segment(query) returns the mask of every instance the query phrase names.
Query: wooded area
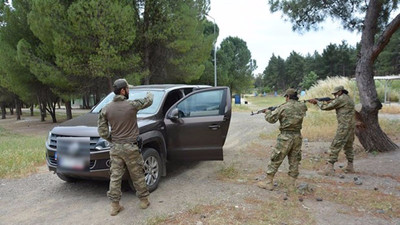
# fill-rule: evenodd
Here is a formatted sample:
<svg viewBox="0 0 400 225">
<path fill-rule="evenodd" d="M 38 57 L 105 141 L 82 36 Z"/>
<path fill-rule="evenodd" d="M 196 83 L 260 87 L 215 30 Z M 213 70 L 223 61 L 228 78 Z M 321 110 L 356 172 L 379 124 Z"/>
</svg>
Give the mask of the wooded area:
<svg viewBox="0 0 400 225">
<path fill-rule="evenodd" d="M 209 0 L 186 1 L 182 0 L 171 1 L 165 0 L 77 0 L 73 1 L 55 0 L 13 0 L 11 5 L 8 1 L 2 0 L 0 7 L 0 80 L 2 108 L 8 106 L 19 108 L 19 101 L 27 105 L 37 105 L 40 109 L 43 121 L 47 111 L 52 117 L 52 121 L 56 122 L 55 105 L 61 101 L 65 103 L 68 118 L 71 118 L 71 99 L 82 98 L 85 103 L 82 107 L 88 107 L 89 98 L 94 98 L 94 104 L 111 90 L 112 81 L 118 78 L 126 78 L 131 84 L 179 83 L 213 84 L 213 53 L 215 41 L 218 36 L 218 27 L 214 30 L 214 24 L 206 19 L 209 8 Z M 217 53 L 218 61 L 218 71 L 222 76 L 217 84 L 228 86 L 237 93 L 251 86 L 255 62 L 251 58 L 251 54 L 243 40 L 235 37 L 228 37 L 222 43 Z"/>
</svg>

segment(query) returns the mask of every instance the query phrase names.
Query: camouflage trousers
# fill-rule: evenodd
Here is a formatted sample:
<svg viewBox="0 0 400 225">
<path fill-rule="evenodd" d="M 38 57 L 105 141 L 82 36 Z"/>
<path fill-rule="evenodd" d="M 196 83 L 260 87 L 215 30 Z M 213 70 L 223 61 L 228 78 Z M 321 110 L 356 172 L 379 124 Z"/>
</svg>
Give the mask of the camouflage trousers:
<svg viewBox="0 0 400 225">
<path fill-rule="evenodd" d="M 267 174 L 274 176 L 286 156 L 288 156 L 289 168 L 289 173 L 288 171 L 289 176 L 294 177 L 292 178 L 297 178 L 299 174 L 299 165 L 302 157 L 301 155 L 302 137 L 300 132 L 288 132 L 282 131 L 278 136 L 276 145 L 273 151 L 267 170 Z"/>
<path fill-rule="evenodd" d="M 350 127 L 346 124 L 347 125 L 340 125 L 339 123 L 336 133 L 335 137 L 331 144 L 329 151 L 329 157 L 328 161 L 333 164 L 334 163 L 338 161 L 338 156 L 341 149 L 344 149 L 345 154 L 348 161 L 349 162 L 353 162 L 354 158 L 353 144 L 354 140 L 354 132 L 355 128 L 354 127 Z"/>
<path fill-rule="evenodd" d="M 139 151 L 137 145 L 129 144 L 114 144 L 110 151 L 111 167 L 110 172 L 111 170 L 109 190 L 107 193 L 107 195 L 111 201 L 119 201 L 121 198 L 121 186 L 122 178 L 127 168 L 134 187 L 136 190 L 136 195 L 140 198 L 147 197 L 149 194 L 145 180 L 144 171 L 144 164 L 142 156 Z"/>
</svg>

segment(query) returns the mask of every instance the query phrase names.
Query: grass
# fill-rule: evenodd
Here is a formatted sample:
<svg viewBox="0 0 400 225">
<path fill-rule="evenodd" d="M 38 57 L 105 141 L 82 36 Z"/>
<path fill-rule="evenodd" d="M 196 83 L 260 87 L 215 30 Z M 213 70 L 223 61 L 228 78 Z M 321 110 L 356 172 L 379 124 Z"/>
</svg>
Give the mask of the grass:
<svg viewBox="0 0 400 225">
<path fill-rule="evenodd" d="M 389 119 L 385 118 L 380 118 L 379 121 L 379 123 L 382 129 L 387 135 L 392 136 L 397 136 L 400 132 L 400 121 L 398 120 Z"/>
<path fill-rule="evenodd" d="M 222 180 L 231 179 L 235 179 L 239 177 L 239 171 L 236 169 L 235 164 L 234 165 L 233 163 L 228 166 L 223 166 L 217 171 L 217 175 L 218 179 Z"/>
<path fill-rule="evenodd" d="M 380 113 L 395 114 L 400 114 L 400 106 L 398 105 L 388 105 L 384 104 L 382 109 L 378 112 Z"/>
<path fill-rule="evenodd" d="M 10 178 L 21 177 L 34 172 L 37 170 L 37 166 L 45 164 L 45 156 L 44 147 L 45 137 L 36 135 L 28 136 L 17 134 L 12 133 L 0 127 L 0 178 Z"/>
<path fill-rule="evenodd" d="M 221 204 L 201 205 L 197 205 L 192 208 L 180 213 L 166 217 L 158 217 L 155 219 L 150 219 L 147 224 L 151 225 L 160 224 L 195 224 L 200 221 L 204 224 L 280 224 L 314 224 L 316 223 L 312 215 L 302 207 L 297 199 L 289 199 L 285 201 L 278 197 L 273 197 L 266 200 L 252 197 L 246 197 L 240 204 L 236 205 L 220 203 Z M 152 222 L 157 220 L 157 223 Z"/>
<path fill-rule="evenodd" d="M 380 215 L 382 216 L 392 218 L 390 217 L 400 218 L 400 198 L 394 195 L 388 194 L 383 193 L 378 191 L 361 189 L 352 187 L 338 188 L 339 184 L 334 185 L 329 185 L 322 188 L 317 188 L 315 195 L 318 196 L 323 196 L 326 200 L 349 206 L 358 211 L 366 211 L 376 216 L 380 216 L 376 210 L 384 210 L 385 213 Z"/>
</svg>

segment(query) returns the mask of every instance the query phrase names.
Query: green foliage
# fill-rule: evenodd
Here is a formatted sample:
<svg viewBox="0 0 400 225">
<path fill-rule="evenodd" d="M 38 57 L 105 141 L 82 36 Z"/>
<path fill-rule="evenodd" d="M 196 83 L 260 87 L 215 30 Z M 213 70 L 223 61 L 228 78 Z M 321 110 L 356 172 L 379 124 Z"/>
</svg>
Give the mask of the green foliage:
<svg viewBox="0 0 400 225">
<path fill-rule="evenodd" d="M 241 39 L 237 37 L 226 37 L 221 43 L 221 47 L 217 53 L 218 79 L 219 79 L 218 84 L 223 85 L 229 86 L 233 92 L 240 93 L 248 89 L 252 86 L 253 80 L 252 72 L 256 69 L 256 65 L 255 60 L 251 59 L 251 54 L 247 47 L 246 42 Z"/>
<path fill-rule="evenodd" d="M 89 81 L 104 78 L 110 81 L 117 76 L 129 76 L 135 69 L 139 59 L 133 51 L 133 47 L 136 36 L 136 25 L 133 8 L 116 1 L 96 0 L 85 1 L 79 0 L 67 5 L 58 0 L 35 0 L 29 18 L 32 31 L 42 41 L 38 48 L 43 51 L 30 58 L 36 75 L 42 74 L 43 82 L 52 84 L 59 89 L 59 94 L 71 93 L 96 86 L 98 82 L 81 82 L 82 78 Z"/>
<path fill-rule="evenodd" d="M 311 29 L 317 30 L 319 24 L 329 18 L 341 20 L 343 28 L 353 31 L 356 30 L 361 31 L 363 27 L 364 17 L 366 11 L 368 7 L 368 1 L 355 0 L 357 1 L 339 0 L 309 1 L 308 0 L 269 0 L 270 8 L 271 12 L 282 11 L 284 14 L 292 24 L 292 29 L 299 31 L 308 31 Z M 394 11 L 398 6 L 398 0 L 391 1 L 389 0 L 382 1 L 384 6 L 382 11 L 380 13 L 379 18 L 378 28 L 384 28 L 388 22 L 390 17 L 390 12 Z"/>
<path fill-rule="evenodd" d="M 297 88 L 297 87 L 302 86 L 308 88 L 318 79 L 323 79 L 329 76 L 344 76 L 349 77 L 355 75 L 356 55 L 356 48 L 349 46 L 344 40 L 340 45 L 332 44 L 328 45 L 323 51 L 322 55 L 315 51 L 313 55 L 309 54 L 305 57 L 295 52 L 292 52 L 289 57 L 285 60 L 274 55 L 270 59 L 269 63 L 263 73 L 264 84 L 269 87 L 276 90 L 284 90 L 289 87 Z M 311 76 L 311 72 L 314 74 Z M 309 83 L 303 83 L 305 82 L 311 82 Z"/>
<path fill-rule="evenodd" d="M 317 74 L 312 71 L 310 73 L 305 76 L 304 76 L 303 80 L 300 84 L 301 87 L 305 89 L 309 89 L 315 82 L 316 84 L 316 82 L 318 78 Z"/>
<path fill-rule="evenodd" d="M 287 75 L 287 87 L 297 88 L 299 84 L 302 80 L 305 74 L 304 68 L 305 66 L 304 58 L 300 55 L 294 51 L 290 53 L 290 55 L 285 62 L 285 67 Z"/>
<path fill-rule="evenodd" d="M 24 101 L 30 103 L 35 102 L 39 96 L 39 93 L 50 92 L 49 88 L 43 85 L 23 63 L 18 55 L 17 46 L 20 41 L 36 45 L 38 41 L 31 32 L 27 20 L 27 14 L 30 10 L 30 1 L 24 0 L 16 0 L 12 2 L 12 7 L 3 5 L 2 12 L 3 26 L 0 26 L 0 86 L 7 88 L 11 92 L 16 94 Z"/>
<path fill-rule="evenodd" d="M 277 57 L 273 54 L 269 61 L 268 65 L 265 69 L 263 73 L 263 76 L 264 84 L 274 90 L 283 89 L 287 87 L 286 81 L 286 77 L 285 62 L 280 56 Z"/>
<path fill-rule="evenodd" d="M 322 56 L 323 70 L 320 78 L 324 78 L 332 76 L 354 76 L 356 62 L 355 60 L 356 52 L 355 48 L 351 47 L 343 40 L 339 46 L 335 44 L 329 44 L 323 51 Z"/>
<path fill-rule="evenodd" d="M 189 82 L 193 80 L 198 80 L 205 70 L 205 62 L 209 59 L 209 55 L 212 48 L 215 37 L 210 31 L 209 23 L 206 22 L 205 17 L 209 7 L 209 0 L 203 0 L 188 1 L 182 0 L 170 1 L 166 0 L 151 0 L 147 1 L 138 1 L 138 8 L 143 11 L 143 15 L 137 15 L 138 21 L 138 31 L 137 46 L 141 53 L 141 68 L 140 72 L 144 74 L 145 78 L 145 83 L 170 83 Z"/>
<path fill-rule="evenodd" d="M 376 74 L 381 76 L 386 75 L 396 75 L 400 74 L 400 31 L 396 31 L 391 38 L 389 43 L 388 44 L 379 56 L 375 64 L 376 72 Z"/>
</svg>

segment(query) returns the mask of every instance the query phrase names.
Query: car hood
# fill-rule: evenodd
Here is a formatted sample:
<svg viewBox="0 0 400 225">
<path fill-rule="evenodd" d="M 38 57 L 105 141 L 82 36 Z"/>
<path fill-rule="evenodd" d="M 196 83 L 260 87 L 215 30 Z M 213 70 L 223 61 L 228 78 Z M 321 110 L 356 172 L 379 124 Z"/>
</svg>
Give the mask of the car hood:
<svg viewBox="0 0 400 225">
<path fill-rule="evenodd" d="M 86 137 L 91 136 L 89 137 L 94 137 L 99 136 L 97 129 L 98 114 L 92 113 L 87 113 L 87 114 L 80 116 L 62 123 L 58 126 L 53 128 L 51 132 L 56 135 Z M 143 118 L 138 117 L 138 126 L 141 133 L 145 132 L 145 128 L 149 127 L 153 127 L 152 125 L 156 123 L 153 119 Z"/>
</svg>

